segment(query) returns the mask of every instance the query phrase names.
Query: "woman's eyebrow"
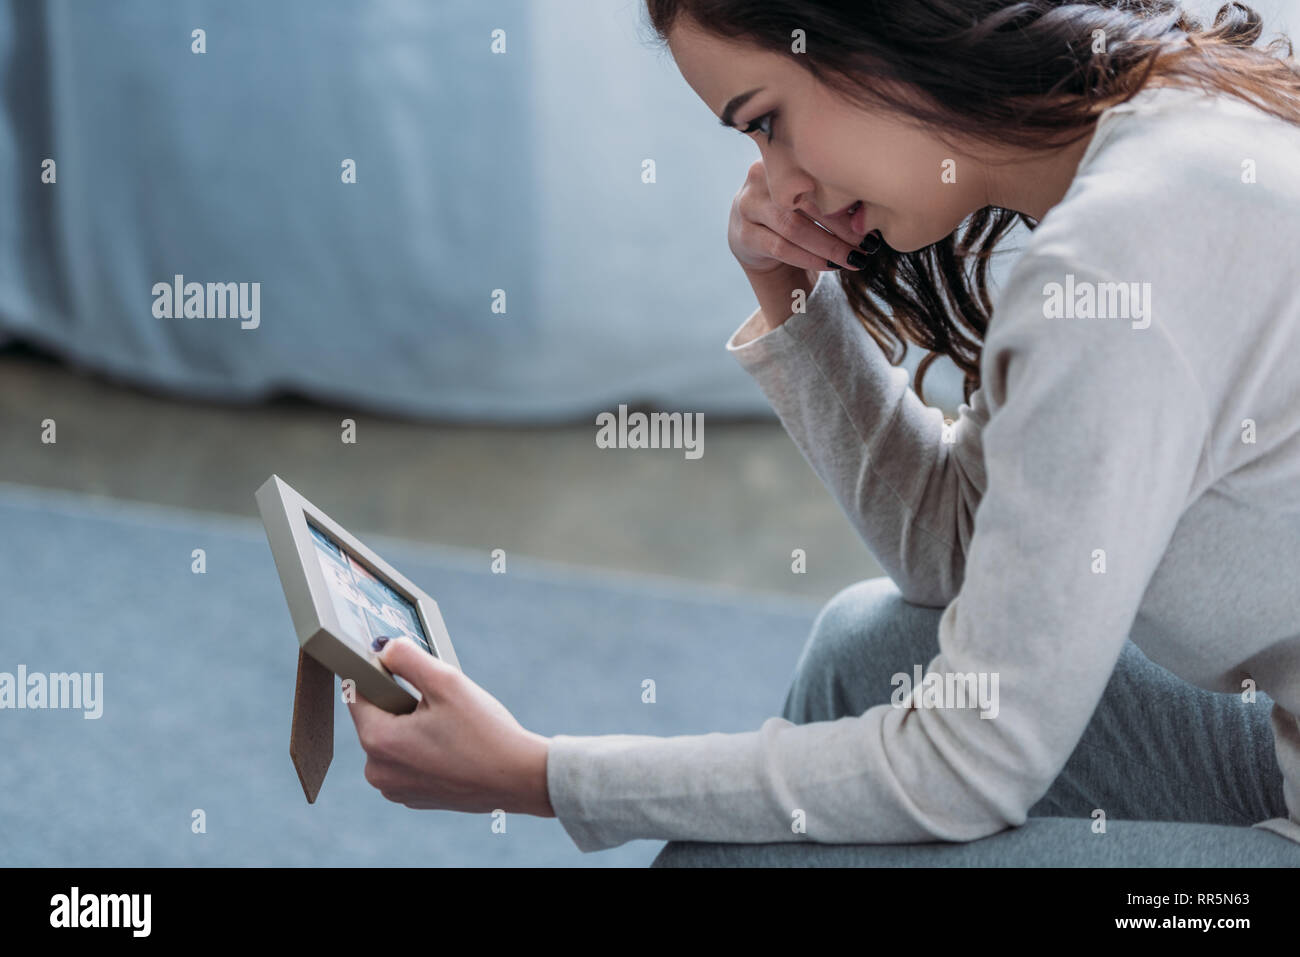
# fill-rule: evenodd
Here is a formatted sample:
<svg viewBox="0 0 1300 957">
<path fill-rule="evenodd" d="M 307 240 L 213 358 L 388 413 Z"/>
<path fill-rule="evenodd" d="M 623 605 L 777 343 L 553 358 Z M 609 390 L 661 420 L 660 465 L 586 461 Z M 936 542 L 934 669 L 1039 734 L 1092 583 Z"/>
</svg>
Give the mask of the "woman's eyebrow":
<svg viewBox="0 0 1300 957">
<path fill-rule="evenodd" d="M 755 88 L 735 96 L 724 107 L 720 121 L 724 127 L 735 128 L 734 117 L 735 111 L 741 108 L 750 98 L 764 88 Z"/>
</svg>

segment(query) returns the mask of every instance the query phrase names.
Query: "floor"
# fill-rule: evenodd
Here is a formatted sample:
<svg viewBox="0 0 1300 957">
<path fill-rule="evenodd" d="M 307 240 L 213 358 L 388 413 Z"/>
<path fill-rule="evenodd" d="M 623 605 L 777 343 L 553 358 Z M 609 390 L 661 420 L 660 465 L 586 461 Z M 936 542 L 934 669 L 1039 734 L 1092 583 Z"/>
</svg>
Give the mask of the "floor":
<svg viewBox="0 0 1300 957">
<path fill-rule="evenodd" d="M 595 426 L 516 428 L 450 426 L 371 418 L 289 398 L 250 408 L 177 401 L 101 380 L 27 351 L 0 351 L 0 480 L 241 516 L 256 516 L 253 491 L 274 471 L 357 534 L 377 533 L 469 549 L 532 557 L 734 588 L 826 599 L 848 583 L 883 574 L 778 422 L 709 422 L 706 455 L 690 461 L 678 450 L 601 450 L 594 445 Z M 344 444 L 340 424 L 345 415 L 356 419 L 356 443 Z M 806 551 L 806 573 L 792 572 L 792 550 Z M 41 442 L 42 422 L 54 419 L 56 443 Z"/>
<path fill-rule="evenodd" d="M 663 842 L 636 840 L 600 854 L 583 855 L 558 823 L 512 812 L 505 830 L 493 830 L 493 814 L 414 811 L 388 801 L 364 779 L 365 759 L 349 709 L 334 706 L 334 756 L 318 801 L 308 805 L 288 753 L 297 653 L 293 624 L 260 522 L 0 484 L 0 596 L 4 597 L 0 673 L 76 673 L 80 698 L 48 709 L 55 697 L 0 713 L 0 746 L 5 775 L 0 797 L 0 859 L 6 866 L 646 866 Z M 819 601 L 730 592 L 514 559 L 505 575 L 493 574 L 477 553 L 384 538 L 379 552 L 435 596 L 464 671 L 527 729 L 543 735 L 641 734 L 659 736 L 752 730 L 780 712 Z M 193 547 L 205 549 L 205 569 L 197 575 L 190 560 Z M 193 811 L 202 810 L 207 831 L 190 831 Z"/>
</svg>

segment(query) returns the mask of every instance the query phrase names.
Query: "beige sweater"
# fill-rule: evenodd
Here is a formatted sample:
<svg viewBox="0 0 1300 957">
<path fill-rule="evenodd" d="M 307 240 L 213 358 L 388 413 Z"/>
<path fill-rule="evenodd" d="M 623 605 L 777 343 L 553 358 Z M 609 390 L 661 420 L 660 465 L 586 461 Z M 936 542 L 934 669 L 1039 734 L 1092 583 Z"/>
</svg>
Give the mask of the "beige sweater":
<svg viewBox="0 0 1300 957">
<path fill-rule="evenodd" d="M 552 806 L 578 848 L 589 852 L 637 838 L 762 842 L 877 843 L 976 839 L 1022 823 L 1071 755 L 1102 694 L 1128 635 L 1156 662 L 1207 690 L 1240 693 L 1252 682 L 1276 701 L 1272 720 L 1291 818 L 1259 823 L 1300 842 L 1300 364 L 1300 130 L 1235 101 L 1176 90 L 1151 90 L 1103 115 L 1067 195 L 1036 228 L 998 295 L 981 360 L 982 386 L 945 436 L 941 412 L 923 405 L 848 309 L 836 273 L 823 273 L 803 312 L 750 341 L 753 314 L 726 345 L 766 394 L 788 432 L 907 599 L 945 607 L 929 672 L 998 675 L 998 712 L 990 719 L 974 708 L 878 706 L 838 721 L 796 725 L 778 717 L 740 734 L 555 736 L 546 770 Z M 1136 283 L 1126 305 L 1113 283 Z"/>
</svg>

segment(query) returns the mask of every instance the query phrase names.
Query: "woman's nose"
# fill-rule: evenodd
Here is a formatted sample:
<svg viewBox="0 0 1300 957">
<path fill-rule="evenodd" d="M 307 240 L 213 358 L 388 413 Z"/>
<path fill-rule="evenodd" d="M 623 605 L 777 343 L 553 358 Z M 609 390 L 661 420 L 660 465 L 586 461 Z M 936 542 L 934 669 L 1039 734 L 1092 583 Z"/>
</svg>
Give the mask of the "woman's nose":
<svg viewBox="0 0 1300 957">
<path fill-rule="evenodd" d="M 773 200 L 784 208 L 795 209 L 801 205 L 801 200 L 810 199 L 815 188 L 814 181 L 786 157 L 781 150 L 770 150 L 764 160 L 764 166 L 767 177 L 769 194 Z"/>
</svg>

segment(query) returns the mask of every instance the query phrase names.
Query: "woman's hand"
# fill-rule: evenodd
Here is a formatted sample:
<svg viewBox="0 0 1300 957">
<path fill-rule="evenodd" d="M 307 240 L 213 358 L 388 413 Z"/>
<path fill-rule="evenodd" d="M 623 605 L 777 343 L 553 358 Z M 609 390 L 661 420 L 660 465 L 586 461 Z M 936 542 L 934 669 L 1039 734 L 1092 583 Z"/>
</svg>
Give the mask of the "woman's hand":
<svg viewBox="0 0 1300 957">
<path fill-rule="evenodd" d="M 733 199 L 728 228 L 729 247 L 744 270 L 751 274 L 761 274 L 789 266 L 794 266 L 815 274 L 830 268 L 828 260 L 850 269 L 856 268 L 848 264 L 848 254 L 856 250 L 862 238 L 855 239 L 841 223 L 831 223 L 829 232 L 803 212 L 779 206 L 770 196 L 764 165 L 761 159 L 751 165 L 744 183 Z"/>
<path fill-rule="evenodd" d="M 487 813 L 498 810 L 554 817 L 547 790 L 546 765 L 550 739 L 524 729 L 500 702 L 455 668 L 424 652 L 409 638 L 388 640 L 379 657 L 389 671 L 406 679 L 422 693 L 422 699 L 412 713 L 394 716 L 358 694 L 349 707 L 366 755 L 365 778 L 389 800 L 415 808 Z"/>
</svg>

